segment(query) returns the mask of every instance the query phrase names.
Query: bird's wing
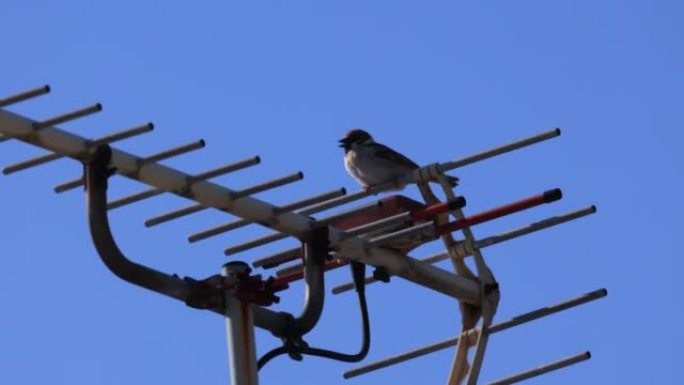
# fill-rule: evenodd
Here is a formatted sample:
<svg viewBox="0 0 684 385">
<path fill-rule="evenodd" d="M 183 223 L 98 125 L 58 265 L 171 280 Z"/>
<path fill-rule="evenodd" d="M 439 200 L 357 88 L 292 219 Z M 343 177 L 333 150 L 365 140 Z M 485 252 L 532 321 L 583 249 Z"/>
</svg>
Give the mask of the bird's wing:
<svg viewBox="0 0 684 385">
<path fill-rule="evenodd" d="M 409 169 L 414 169 L 420 167 L 414 162 L 405 156 L 382 144 L 378 143 L 373 143 L 369 145 L 371 145 L 375 155 L 381 158 L 401 165 Z"/>
</svg>

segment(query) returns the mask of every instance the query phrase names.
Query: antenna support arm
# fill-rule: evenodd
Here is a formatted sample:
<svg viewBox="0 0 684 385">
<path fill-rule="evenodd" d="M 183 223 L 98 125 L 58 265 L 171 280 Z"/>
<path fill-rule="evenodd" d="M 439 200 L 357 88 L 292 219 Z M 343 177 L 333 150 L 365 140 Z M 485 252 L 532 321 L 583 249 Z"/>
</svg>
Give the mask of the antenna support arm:
<svg viewBox="0 0 684 385">
<path fill-rule="evenodd" d="M 223 284 L 213 277 L 201 281 L 188 277 L 181 278 L 176 275 L 167 274 L 129 260 L 118 247 L 112 235 L 107 212 L 107 196 L 108 178 L 114 173 L 109 167 L 111 152 L 109 145 L 100 145 L 84 162 L 84 176 L 86 189 L 88 221 L 91 235 L 94 245 L 104 264 L 118 277 L 128 282 L 179 300 L 192 307 L 208 309 L 220 314 L 224 314 L 222 295 Z M 292 326 L 302 324 L 302 329 L 307 331 L 314 326 L 320 315 L 320 310 L 313 311 L 322 308 L 322 298 L 320 305 L 312 306 L 318 301 L 313 301 L 318 296 L 314 294 L 317 290 L 312 290 L 310 296 L 311 309 L 305 310 L 299 318 L 299 323 L 290 313 L 278 312 L 259 306 L 253 305 L 255 326 L 268 330 L 277 337 L 284 337 Z"/>
<path fill-rule="evenodd" d="M 189 298 L 192 291 L 191 283 L 173 275 L 166 274 L 131 261 L 123 254 L 115 242 L 112 235 L 107 214 L 107 193 L 108 181 L 111 171 L 108 166 L 111 155 L 111 149 L 107 146 L 98 146 L 93 154 L 92 158 L 84 162 L 84 172 L 86 188 L 88 220 L 91 236 L 96 249 L 105 265 L 117 276 L 126 281 L 174 298 L 184 301 Z"/>
</svg>

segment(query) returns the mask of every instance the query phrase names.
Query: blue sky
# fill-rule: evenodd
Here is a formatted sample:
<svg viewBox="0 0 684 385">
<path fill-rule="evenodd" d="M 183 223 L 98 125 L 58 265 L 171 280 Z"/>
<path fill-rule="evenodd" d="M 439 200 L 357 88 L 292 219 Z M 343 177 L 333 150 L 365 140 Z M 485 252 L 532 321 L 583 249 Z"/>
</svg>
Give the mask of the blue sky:
<svg viewBox="0 0 684 385">
<path fill-rule="evenodd" d="M 678 245 L 681 234 L 683 167 L 681 117 L 684 83 L 682 4 L 674 1 L 528 1 L 452 2 L 444 1 L 250 2 L 208 1 L 192 6 L 185 2 L 4 1 L 0 26 L 2 49 L 0 96 L 48 83 L 53 87 L 52 95 L 14 106 L 10 110 L 40 119 L 95 102 L 105 104 L 102 114 L 62 126 L 82 135 L 95 137 L 152 120 L 156 132 L 119 146 L 142 155 L 204 137 L 208 148 L 166 163 L 192 173 L 258 154 L 264 158 L 261 167 L 216 179 L 233 189 L 302 169 L 306 181 L 258 196 L 277 204 L 342 186 L 358 189 L 344 171 L 336 141 L 351 127 L 361 127 L 423 164 L 450 160 L 555 127 L 564 129 L 561 138 L 456 171 L 469 204 L 465 213 L 472 213 L 555 187 L 564 188 L 563 201 L 474 228 L 480 238 L 591 204 L 599 206 L 597 215 L 486 249 L 485 255 L 502 286 L 499 320 L 605 286 L 610 291 L 607 299 L 493 336 L 481 376 L 484 382 L 589 349 L 593 360 L 528 383 L 677 384 L 683 338 L 679 279 L 683 264 Z M 10 384 L 228 383 L 224 320 L 122 282 L 105 270 L 88 239 L 82 191 L 55 196 L 50 187 L 80 174 L 79 164 L 62 160 L 36 170 L 0 178 L 0 238 L 2 242 L 0 297 L 5 309 L 0 320 L 0 382 Z M 233 219 L 224 213 L 206 212 L 148 230 L 142 224 L 145 218 L 188 204 L 177 197 L 163 196 L 111 213 L 117 239 L 132 258 L 166 271 L 199 277 L 215 274 L 226 260 L 222 249 L 267 232 L 254 226 L 190 246 L 185 240 L 187 234 Z M 368 290 L 373 332 L 370 361 L 453 336 L 460 326 L 455 302 L 397 279 L 390 286 L 372 286 Z M 354 296 L 329 296 L 321 323 L 308 339 L 314 345 L 349 351 L 359 348 L 359 323 Z M 344 383 L 340 373 L 354 366 L 312 358 L 299 363 L 280 358 L 262 371 L 262 384 Z M 445 383 L 453 352 L 445 351 L 346 382 L 356 384 Z M 4 143 L 0 161 L 4 165 L 42 153 L 21 143 Z M 303 298 L 299 283 L 284 295 L 280 309 L 298 312 Z M 247 261 L 294 244 L 290 240 L 236 256 Z M 119 178 L 111 184 L 113 198 L 143 187 Z M 258 332 L 260 353 L 278 344 L 268 333 Z M 347 282 L 347 271 L 331 272 L 329 283 Z M 440 250 L 437 243 L 413 253 L 418 257 Z"/>
</svg>

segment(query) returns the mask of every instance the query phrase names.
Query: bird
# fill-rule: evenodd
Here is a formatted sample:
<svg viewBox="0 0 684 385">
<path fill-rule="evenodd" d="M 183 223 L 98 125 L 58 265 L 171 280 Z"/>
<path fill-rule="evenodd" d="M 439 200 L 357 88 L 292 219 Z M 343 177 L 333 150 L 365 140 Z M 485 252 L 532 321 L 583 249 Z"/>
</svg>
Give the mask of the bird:
<svg viewBox="0 0 684 385">
<path fill-rule="evenodd" d="M 339 140 L 340 145 L 344 150 L 344 165 L 349 174 L 364 186 L 364 191 L 368 192 L 373 191 L 373 187 L 389 182 L 393 182 L 398 190 L 402 188 L 404 183 L 402 176 L 420 167 L 414 161 L 389 147 L 383 144 L 376 142 L 372 136 L 364 130 L 356 128 L 349 131 L 343 139 Z M 417 181 L 417 186 L 423 198 L 428 205 L 440 203 L 439 199 L 430 188 L 427 181 Z M 465 263 L 463 259 L 454 259 L 454 265 L 459 274 L 469 278 L 476 279 L 475 275 Z M 442 225 L 449 222 L 449 214 L 440 214 L 435 219 L 436 225 Z M 450 249 L 456 242 L 450 234 L 442 235 L 442 237 Z M 445 175 L 447 181 L 451 187 L 457 186 L 460 180 L 456 177 Z M 415 246 L 408 246 L 409 249 Z"/>
<path fill-rule="evenodd" d="M 350 175 L 364 186 L 364 190 L 368 191 L 378 185 L 392 182 L 399 188 L 403 188 L 401 177 L 420 167 L 414 161 L 389 147 L 376 141 L 367 131 L 357 128 L 349 131 L 343 139 L 339 140 L 340 145 L 344 150 L 344 164 L 347 171 Z M 446 176 L 449 183 L 452 187 L 458 185 L 459 179 L 452 176 Z"/>
</svg>

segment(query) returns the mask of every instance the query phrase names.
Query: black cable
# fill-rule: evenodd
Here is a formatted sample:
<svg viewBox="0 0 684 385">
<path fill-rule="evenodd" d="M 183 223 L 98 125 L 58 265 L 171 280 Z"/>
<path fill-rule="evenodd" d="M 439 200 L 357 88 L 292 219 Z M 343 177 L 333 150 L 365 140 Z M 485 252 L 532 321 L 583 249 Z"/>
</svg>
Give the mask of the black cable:
<svg viewBox="0 0 684 385">
<path fill-rule="evenodd" d="M 264 366 L 271 360 L 276 357 L 280 355 L 285 354 L 289 351 L 288 350 L 285 346 L 281 346 L 281 347 L 276 348 L 268 352 L 261 357 L 259 359 L 257 363 L 258 369 L 259 370 Z"/>
<path fill-rule="evenodd" d="M 359 352 L 355 354 L 347 354 L 324 349 L 308 347 L 309 346 L 296 346 L 288 344 L 274 349 L 263 355 L 258 361 L 258 370 L 264 366 L 271 360 L 276 357 L 283 354 L 293 353 L 296 355 L 306 354 L 345 362 L 357 362 L 363 360 L 368 353 L 370 346 L 370 326 L 369 317 L 365 292 L 365 264 L 353 261 L 350 264 L 354 284 L 358 295 L 360 309 L 362 320 L 362 346 Z"/>
</svg>

